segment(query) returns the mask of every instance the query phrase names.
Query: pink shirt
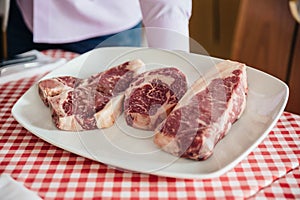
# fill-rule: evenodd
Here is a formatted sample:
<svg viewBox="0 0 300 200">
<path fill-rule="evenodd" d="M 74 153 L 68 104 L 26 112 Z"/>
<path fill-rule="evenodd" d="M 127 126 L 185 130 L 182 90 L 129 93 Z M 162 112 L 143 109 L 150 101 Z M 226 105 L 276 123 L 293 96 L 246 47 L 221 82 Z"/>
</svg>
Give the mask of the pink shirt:
<svg viewBox="0 0 300 200">
<path fill-rule="evenodd" d="M 45 0 L 18 0 L 18 4 L 25 20 L 26 24 L 33 33 L 34 37 L 34 42 L 43 43 L 62 43 L 73 42 L 94 37 L 115 33 L 128 29 L 132 27 L 142 20 L 145 27 L 158 27 L 174 31 L 187 36 L 189 35 L 188 26 L 192 5 L 191 0 Z M 158 35 L 153 35 L 152 37 L 156 37 Z M 146 35 L 151 38 L 150 34 Z M 155 42 L 160 44 L 162 42 Z"/>
</svg>

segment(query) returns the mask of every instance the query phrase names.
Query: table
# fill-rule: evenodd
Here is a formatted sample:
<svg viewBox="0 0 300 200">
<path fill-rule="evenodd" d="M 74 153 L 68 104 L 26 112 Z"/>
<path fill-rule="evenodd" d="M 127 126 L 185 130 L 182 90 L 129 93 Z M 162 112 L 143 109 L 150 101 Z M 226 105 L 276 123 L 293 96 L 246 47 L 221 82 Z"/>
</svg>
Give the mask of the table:
<svg viewBox="0 0 300 200">
<path fill-rule="evenodd" d="M 104 164 L 87 159 L 61 149 L 50 144 L 35 136 L 22 127 L 11 115 L 11 109 L 20 96 L 45 74 L 37 74 L 25 78 L 0 84 L 0 174 L 4 173 L 9 174 L 17 181 L 21 183 L 44 199 L 95 199 L 99 198 L 132 199 L 169 199 L 182 198 L 197 199 L 201 198 L 222 199 L 242 199 L 246 198 L 255 199 L 268 199 L 273 197 L 291 199 L 300 199 L 300 116 L 288 112 L 284 112 L 275 126 L 264 141 L 251 153 L 234 168 L 218 178 L 197 180 L 179 179 L 143 174 L 120 171 Z M 42 53 L 58 58 L 63 57 L 69 59 L 76 58 L 76 54 L 59 50 L 49 50 Z"/>
</svg>

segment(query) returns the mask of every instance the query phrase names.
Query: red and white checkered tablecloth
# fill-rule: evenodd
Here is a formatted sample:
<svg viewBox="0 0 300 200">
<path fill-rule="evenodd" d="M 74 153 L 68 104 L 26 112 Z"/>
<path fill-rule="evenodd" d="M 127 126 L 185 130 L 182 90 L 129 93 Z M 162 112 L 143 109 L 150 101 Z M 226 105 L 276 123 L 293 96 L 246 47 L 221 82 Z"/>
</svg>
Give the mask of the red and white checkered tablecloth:
<svg viewBox="0 0 300 200">
<path fill-rule="evenodd" d="M 20 96 L 43 75 L 36 75 L 31 77 L 0 84 L 0 174 L 4 173 L 8 174 L 44 199 L 93 199 L 97 198 L 134 199 L 159 199 L 182 198 L 197 199 L 201 198 L 224 199 L 242 199 L 246 198 L 261 199 L 277 198 L 300 199 L 300 172 L 299 168 L 300 158 L 300 116 L 285 111 L 275 126 L 264 141 L 245 159 L 227 173 L 219 177 L 211 179 L 195 180 L 169 178 L 143 174 L 119 171 L 108 166 L 76 155 L 54 146 L 33 135 L 16 122 L 11 114 L 11 109 Z M 64 57 L 70 59 L 76 56 L 76 54 L 55 50 L 50 50 L 45 53 L 54 57 Z"/>
<path fill-rule="evenodd" d="M 260 199 L 264 198 L 267 199 L 275 198 L 282 199 L 300 199 L 299 191 L 300 189 L 300 180 L 299 182 L 300 176 L 300 169 L 299 167 L 289 172 L 283 177 L 275 181 L 274 182 L 274 183 L 267 187 L 259 191 L 255 196 L 255 198 Z"/>
</svg>

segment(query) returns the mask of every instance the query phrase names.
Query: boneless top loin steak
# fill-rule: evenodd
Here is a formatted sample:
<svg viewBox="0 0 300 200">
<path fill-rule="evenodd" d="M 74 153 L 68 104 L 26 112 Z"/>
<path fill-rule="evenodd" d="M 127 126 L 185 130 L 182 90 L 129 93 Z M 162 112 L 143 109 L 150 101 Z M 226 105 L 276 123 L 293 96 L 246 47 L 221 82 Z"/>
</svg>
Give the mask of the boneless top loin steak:
<svg viewBox="0 0 300 200">
<path fill-rule="evenodd" d="M 86 79 L 82 79 L 70 76 L 65 76 L 52 78 L 40 81 L 38 84 L 39 94 L 44 104 L 50 108 L 53 121 L 58 129 L 70 131 L 78 131 L 95 129 L 100 128 L 106 128 L 112 126 L 122 110 L 124 95 L 125 90 L 136 75 L 144 70 L 144 63 L 140 60 L 133 60 L 111 68 L 103 72 L 93 75 Z"/>
<path fill-rule="evenodd" d="M 132 82 L 129 87 L 125 92 L 124 109 L 124 114 L 127 124 L 133 127 L 145 130 L 154 130 L 158 124 L 162 122 L 182 97 L 187 90 L 187 83 L 185 75 L 181 71 L 176 68 L 172 67 L 157 69 L 145 72 L 137 76 Z"/>
<path fill-rule="evenodd" d="M 61 94 L 65 90 L 74 88 L 82 82 L 82 79 L 70 76 L 60 76 L 62 77 L 57 77 L 49 79 L 39 82 L 39 93 L 40 97 L 46 106 L 49 106 L 48 98 L 51 97 Z"/>
<path fill-rule="evenodd" d="M 154 142 L 156 144 L 165 151 L 179 157 L 179 156 L 196 160 L 203 160 L 208 158 L 212 153 L 216 143 L 224 137 L 236 120 L 240 118 L 246 106 L 247 86 L 246 66 L 240 63 L 229 61 L 224 61 L 219 63 L 209 72 L 202 78 L 196 81 L 182 98 L 173 110 L 163 122 L 159 126 L 155 131 Z"/>
</svg>

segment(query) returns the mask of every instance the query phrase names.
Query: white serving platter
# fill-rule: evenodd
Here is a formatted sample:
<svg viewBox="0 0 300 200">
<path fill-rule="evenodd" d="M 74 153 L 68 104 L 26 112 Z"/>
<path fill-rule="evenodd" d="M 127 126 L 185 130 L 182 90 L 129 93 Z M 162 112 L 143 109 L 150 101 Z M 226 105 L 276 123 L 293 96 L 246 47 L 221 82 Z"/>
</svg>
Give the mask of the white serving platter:
<svg viewBox="0 0 300 200">
<path fill-rule="evenodd" d="M 288 98 L 288 88 L 285 83 L 274 77 L 251 67 L 247 67 L 249 90 L 246 109 L 242 116 L 232 127 L 226 137 L 216 145 L 213 155 L 205 161 L 196 161 L 175 157 L 157 148 L 152 140 L 153 132 L 149 131 L 143 131 L 127 126 L 122 115 L 118 118 L 114 126 L 106 129 L 77 132 L 70 132 L 58 130 L 52 122 L 50 111 L 40 100 L 36 83 L 16 102 L 12 110 L 13 117 L 24 127 L 38 137 L 58 147 L 79 155 L 114 167 L 119 169 L 170 177 L 194 179 L 213 178 L 221 175 L 233 168 L 261 143 L 274 126 L 285 108 Z M 187 75 L 189 85 L 222 59 L 189 53 L 146 48 L 114 47 L 106 47 L 93 50 L 74 59 L 47 75 L 43 79 L 57 76 L 70 75 L 83 78 L 128 60 L 139 58 L 146 63 L 146 70 L 168 66 L 175 66 Z"/>
</svg>

